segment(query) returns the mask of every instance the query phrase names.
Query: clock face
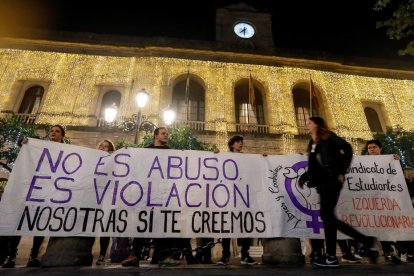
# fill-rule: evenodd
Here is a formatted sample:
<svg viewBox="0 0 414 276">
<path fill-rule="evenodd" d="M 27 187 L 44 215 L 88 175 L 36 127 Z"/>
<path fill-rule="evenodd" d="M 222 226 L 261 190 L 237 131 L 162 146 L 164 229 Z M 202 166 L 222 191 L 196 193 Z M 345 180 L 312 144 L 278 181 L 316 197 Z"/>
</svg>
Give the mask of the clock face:
<svg viewBox="0 0 414 276">
<path fill-rule="evenodd" d="M 250 38 L 254 36 L 255 32 L 255 28 L 250 24 L 244 22 L 240 22 L 240 23 L 235 24 L 234 29 L 235 34 L 238 36 L 242 38 Z"/>
</svg>

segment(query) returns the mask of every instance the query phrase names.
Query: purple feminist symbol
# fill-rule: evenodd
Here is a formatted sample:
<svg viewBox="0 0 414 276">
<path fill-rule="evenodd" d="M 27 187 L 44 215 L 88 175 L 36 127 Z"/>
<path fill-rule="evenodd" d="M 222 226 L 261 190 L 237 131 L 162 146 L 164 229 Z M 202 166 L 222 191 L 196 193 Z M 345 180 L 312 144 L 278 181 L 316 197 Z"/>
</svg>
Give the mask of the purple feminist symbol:
<svg viewBox="0 0 414 276">
<path fill-rule="evenodd" d="M 323 228 L 323 223 L 319 221 L 319 218 L 320 214 L 319 210 L 312 210 L 305 207 L 299 202 L 293 192 L 292 187 L 292 179 L 291 179 L 287 177 L 285 179 L 285 187 L 288 194 L 291 200 L 295 207 L 303 213 L 312 217 L 312 221 L 306 221 L 306 226 L 313 229 L 314 233 L 320 233 L 320 229 Z M 302 161 L 293 165 L 292 168 L 296 173 L 302 168 L 306 168 L 308 166 L 308 162 L 306 161 Z"/>
</svg>

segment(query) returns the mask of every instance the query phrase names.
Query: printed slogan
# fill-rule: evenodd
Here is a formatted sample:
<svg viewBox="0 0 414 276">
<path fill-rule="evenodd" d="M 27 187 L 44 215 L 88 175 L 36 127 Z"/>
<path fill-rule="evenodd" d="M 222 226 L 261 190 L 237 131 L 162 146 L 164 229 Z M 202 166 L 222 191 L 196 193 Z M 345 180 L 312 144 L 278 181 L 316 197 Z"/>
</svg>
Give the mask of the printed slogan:
<svg viewBox="0 0 414 276">
<path fill-rule="evenodd" d="M 307 157 L 300 155 L 281 156 L 283 155 L 263 156 L 255 154 L 215 153 L 210 152 L 150 149 L 121 149 L 111 154 L 92 149 L 31 139 L 22 147 L 0 203 L 0 235 L 90 236 L 159 237 L 312 237 L 323 237 L 323 224 L 319 216 L 319 199 L 316 189 L 305 186 L 303 190 L 298 187 L 298 179 L 307 169 Z M 339 218 L 366 234 L 376 236 L 383 240 L 414 240 L 414 212 L 399 162 L 388 156 L 360 156 L 355 157 L 346 177 L 336 211 Z"/>
</svg>

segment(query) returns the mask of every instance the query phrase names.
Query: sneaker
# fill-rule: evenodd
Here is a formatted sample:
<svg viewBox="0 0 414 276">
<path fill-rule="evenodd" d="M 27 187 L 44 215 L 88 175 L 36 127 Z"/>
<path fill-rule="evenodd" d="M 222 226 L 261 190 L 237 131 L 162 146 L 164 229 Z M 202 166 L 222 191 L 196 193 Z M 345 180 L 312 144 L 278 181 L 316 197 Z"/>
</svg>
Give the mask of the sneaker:
<svg viewBox="0 0 414 276">
<path fill-rule="evenodd" d="M 364 258 L 358 254 L 357 254 L 352 255 L 356 258 L 354 259 L 361 260 Z"/>
<path fill-rule="evenodd" d="M 311 254 L 310 257 L 310 261 L 311 265 L 314 261 L 321 259 L 326 257 L 324 256 L 323 256 L 320 254 Z"/>
<path fill-rule="evenodd" d="M 389 262 L 393 264 L 400 264 L 402 263 L 401 259 L 397 256 L 395 256 L 390 253 L 386 253 L 385 255 L 384 253 L 385 262 Z"/>
<path fill-rule="evenodd" d="M 186 261 L 186 262 L 188 265 L 197 264 L 198 262 L 197 260 L 193 255 L 191 251 L 188 251 L 184 253 L 184 257 Z"/>
<path fill-rule="evenodd" d="M 125 267 L 131 267 L 129 266 L 139 267 L 139 259 L 135 256 L 130 255 L 128 258 L 121 262 L 121 265 Z"/>
<path fill-rule="evenodd" d="M 414 262 L 414 254 L 412 254 L 408 253 L 407 256 L 407 262 Z"/>
<path fill-rule="evenodd" d="M 359 258 L 358 260 L 353 254 L 345 254 L 343 255 L 342 256 L 342 262 L 353 263 L 359 263 L 361 262 Z"/>
<path fill-rule="evenodd" d="M 5 261 L 2 265 L 2 268 L 14 268 L 15 266 L 15 259 L 8 256 Z"/>
<path fill-rule="evenodd" d="M 400 256 L 400 258 L 401 262 L 405 263 L 409 262 L 407 260 L 407 253 L 402 253 Z"/>
<path fill-rule="evenodd" d="M 319 267 L 327 267 L 332 268 L 339 267 L 339 263 L 336 257 L 334 256 L 327 256 L 323 258 L 317 258 L 312 261 L 312 264 Z"/>
<path fill-rule="evenodd" d="M 241 260 L 241 264 L 246 265 L 253 265 L 257 264 L 257 262 L 253 260 L 250 256 L 247 257 Z"/>
<path fill-rule="evenodd" d="M 28 263 L 27 263 L 26 267 L 40 267 L 40 260 L 37 258 L 35 258 L 29 257 Z"/>
<path fill-rule="evenodd" d="M 160 262 L 160 265 L 163 266 L 174 266 L 179 265 L 179 261 L 178 263 L 177 261 L 170 257 L 169 257 L 165 259 Z"/>
<path fill-rule="evenodd" d="M 96 260 L 96 265 L 101 265 L 105 264 L 105 259 L 103 255 L 100 255 L 97 261 Z"/>
<path fill-rule="evenodd" d="M 374 237 L 369 237 L 369 241 L 366 245 L 366 254 L 368 258 L 369 256 L 371 264 L 376 264 L 378 259 L 379 254 L 377 246 L 377 239 Z"/>
<path fill-rule="evenodd" d="M 222 257 L 216 264 L 219 265 L 228 265 L 229 263 L 229 259 L 227 258 Z"/>
</svg>

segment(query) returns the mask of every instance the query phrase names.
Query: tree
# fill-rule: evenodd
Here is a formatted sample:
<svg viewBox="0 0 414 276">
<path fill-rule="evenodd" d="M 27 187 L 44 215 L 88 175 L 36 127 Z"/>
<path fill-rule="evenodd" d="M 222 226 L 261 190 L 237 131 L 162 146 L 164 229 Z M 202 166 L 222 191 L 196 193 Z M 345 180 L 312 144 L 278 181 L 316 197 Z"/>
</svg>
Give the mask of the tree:
<svg viewBox="0 0 414 276">
<path fill-rule="evenodd" d="M 394 128 L 387 128 L 387 133 L 377 134 L 373 138 L 380 140 L 383 146 L 382 153 L 387 154 L 399 154 L 401 158 L 401 162 L 404 168 L 411 167 L 411 169 L 414 165 L 414 131 L 408 131 L 404 130 L 401 126 L 397 126 Z"/>
<path fill-rule="evenodd" d="M 215 145 L 207 143 L 201 142 L 198 138 L 193 136 L 191 130 L 188 126 L 183 126 L 176 128 L 169 128 L 169 140 L 168 144 L 172 149 L 203 150 L 208 151 L 212 151 L 215 147 Z M 131 144 L 127 143 L 123 140 L 118 140 L 116 143 L 116 148 L 120 148 L 126 145 L 129 147 L 140 148 L 144 147 L 148 145 L 153 142 L 153 134 L 149 134 L 144 136 L 142 144 Z"/>
<path fill-rule="evenodd" d="M 33 125 L 26 125 L 22 123 L 18 117 L 14 116 L 7 116 L 0 119 L 0 166 L 7 171 L 10 172 L 12 171 L 12 165 L 17 157 L 19 152 L 20 148 L 19 142 L 25 137 L 40 138 L 37 132 L 37 126 Z"/>
<path fill-rule="evenodd" d="M 406 48 L 399 51 L 399 55 L 414 55 L 414 0 L 401 0 L 397 1 L 393 0 L 376 0 L 374 8 L 377 11 L 392 11 L 392 16 L 388 20 L 382 21 L 377 22 L 377 28 L 381 28 L 383 27 L 387 28 L 386 35 L 391 39 L 401 40 L 402 39 L 406 39 L 410 40 L 407 45 Z"/>
</svg>

